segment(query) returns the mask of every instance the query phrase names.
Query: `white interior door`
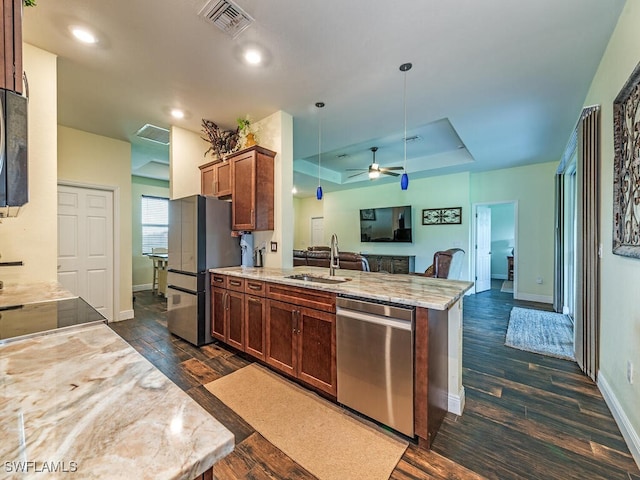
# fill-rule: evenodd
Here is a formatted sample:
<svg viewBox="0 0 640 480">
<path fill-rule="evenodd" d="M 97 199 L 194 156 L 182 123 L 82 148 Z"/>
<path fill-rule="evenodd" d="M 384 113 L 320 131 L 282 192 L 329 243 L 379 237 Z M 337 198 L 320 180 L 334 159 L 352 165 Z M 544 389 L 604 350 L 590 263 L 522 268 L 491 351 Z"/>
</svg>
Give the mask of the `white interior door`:
<svg viewBox="0 0 640 480">
<path fill-rule="evenodd" d="M 323 217 L 312 217 L 311 220 L 311 246 L 324 245 L 324 226 Z"/>
<path fill-rule="evenodd" d="M 109 320 L 113 321 L 113 255 L 113 192 L 102 190 L 58 185 L 58 281 L 68 290 L 84 299 Z"/>
<path fill-rule="evenodd" d="M 475 287 L 476 293 L 491 289 L 491 210 L 489 206 L 476 206 L 476 272 Z"/>
</svg>

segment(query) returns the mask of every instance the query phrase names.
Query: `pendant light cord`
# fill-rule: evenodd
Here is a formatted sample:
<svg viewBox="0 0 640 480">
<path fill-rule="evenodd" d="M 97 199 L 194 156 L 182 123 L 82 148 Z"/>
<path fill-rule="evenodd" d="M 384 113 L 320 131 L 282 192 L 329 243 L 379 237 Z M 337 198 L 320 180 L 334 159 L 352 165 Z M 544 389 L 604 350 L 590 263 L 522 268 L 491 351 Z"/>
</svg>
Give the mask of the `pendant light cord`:
<svg viewBox="0 0 640 480">
<path fill-rule="evenodd" d="M 319 121 L 318 119 L 319 124 L 318 129 L 319 133 L 318 134 L 318 150 L 319 154 L 318 161 L 318 186 L 320 186 L 321 182 L 320 177 L 321 179 L 321 148 L 322 126 L 322 120 L 320 114 L 319 117 Z"/>
<path fill-rule="evenodd" d="M 407 120 L 406 89 L 406 80 L 407 74 L 404 70 L 404 92 L 403 96 L 404 114 L 404 136 L 403 140 L 404 148 L 404 164 L 403 166 L 405 174 L 406 172 L 406 166 L 407 134 L 406 132 L 407 128 Z"/>
</svg>

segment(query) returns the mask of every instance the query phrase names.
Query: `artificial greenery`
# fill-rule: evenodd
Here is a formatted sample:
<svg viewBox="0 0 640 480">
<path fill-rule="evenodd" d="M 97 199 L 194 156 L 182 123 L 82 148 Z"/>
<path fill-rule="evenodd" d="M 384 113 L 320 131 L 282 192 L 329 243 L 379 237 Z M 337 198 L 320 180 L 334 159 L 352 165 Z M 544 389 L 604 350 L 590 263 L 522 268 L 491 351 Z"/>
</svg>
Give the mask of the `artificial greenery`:
<svg viewBox="0 0 640 480">
<path fill-rule="evenodd" d="M 36 6 L 36 0 L 23 0 L 23 5 L 27 7 L 34 6 Z"/>
</svg>

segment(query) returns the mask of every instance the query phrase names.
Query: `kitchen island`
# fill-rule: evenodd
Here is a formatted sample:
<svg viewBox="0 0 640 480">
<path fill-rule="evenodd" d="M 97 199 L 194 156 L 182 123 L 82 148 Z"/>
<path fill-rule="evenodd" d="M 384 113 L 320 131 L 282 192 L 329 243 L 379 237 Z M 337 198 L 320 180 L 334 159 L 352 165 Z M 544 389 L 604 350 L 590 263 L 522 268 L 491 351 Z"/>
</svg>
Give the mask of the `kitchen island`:
<svg viewBox="0 0 640 480">
<path fill-rule="evenodd" d="M 397 275 L 338 269 L 336 276 L 330 277 L 326 268 L 302 266 L 288 269 L 230 267 L 211 269 L 211 321 L 213 337 L 249 354 L 280 372 L 338 402 L 336 347 L 336 297 L 342 297 L 415 308 L 415 319 L 412 328 L 413 400 L 414 410 L 413 431 L 421 446 L 428 448 L 447 410 L 460 415 L 464 405 L 464 389 L 462 385 L 462 296 L 473 284 L 469 282 L 429 278 L 417 275 Z"/>
<path fill-rule="evenodd" d="M 192 480 L 210 473 L 212 465 L 234 449 L 234 437 L 231 433 L 106 325 L 92 323 L 14 339 L 0 347 L 0 478 L 7 478 L 50 478 L 117 479 L 169 479 Z M 51 296 L 60 299 L 69 296 L 54 289 Z M 6 295 L 4 305 L 11 301 Z"/>
</svg>

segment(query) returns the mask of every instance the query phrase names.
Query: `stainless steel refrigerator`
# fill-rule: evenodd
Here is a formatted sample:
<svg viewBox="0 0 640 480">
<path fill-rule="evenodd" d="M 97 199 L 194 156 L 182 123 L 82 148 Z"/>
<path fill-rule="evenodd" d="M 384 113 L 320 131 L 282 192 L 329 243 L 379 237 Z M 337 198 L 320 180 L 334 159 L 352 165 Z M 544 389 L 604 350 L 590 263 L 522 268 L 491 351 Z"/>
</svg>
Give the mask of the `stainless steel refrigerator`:
<svg viewBox="0 0 640 480">
<path fill-rule="evenodd" d="M 167 293 L 168 327 L 170 332 L 197 346 L 212 342 L 210 320 L 210 285 L 208 268 L 236 266 L 241 264 L 241 252 L 239 238 L 231 236 L 231 204 L 217 199 L 196 195 L 169 201 L 168 273 L 167 278 Z"/>
</svg>

